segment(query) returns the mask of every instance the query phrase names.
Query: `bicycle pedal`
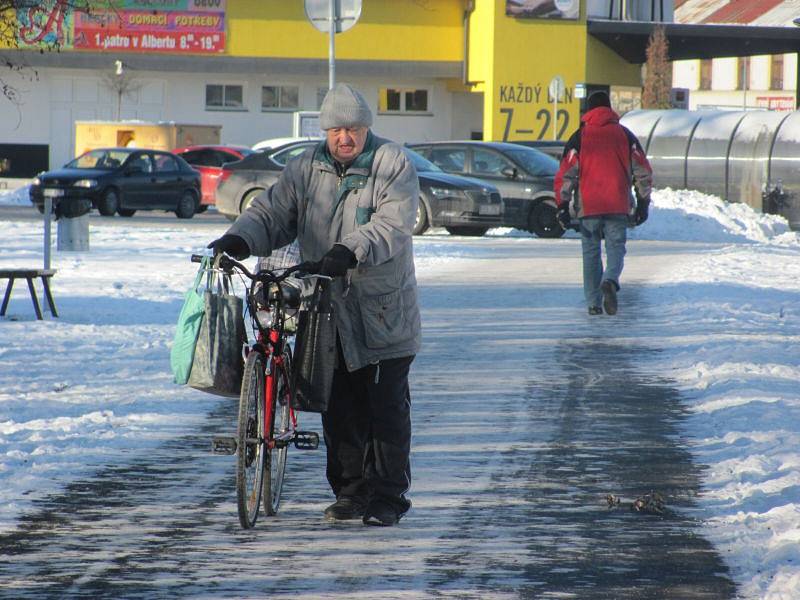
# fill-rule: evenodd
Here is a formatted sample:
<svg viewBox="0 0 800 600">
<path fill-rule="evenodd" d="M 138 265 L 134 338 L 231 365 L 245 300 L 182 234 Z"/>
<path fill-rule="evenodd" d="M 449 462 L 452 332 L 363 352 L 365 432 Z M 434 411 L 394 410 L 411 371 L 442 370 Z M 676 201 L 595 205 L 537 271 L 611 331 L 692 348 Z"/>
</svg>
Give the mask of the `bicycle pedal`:
<svg viewBox="0 0 800 600">
<path fill-rule="evenodd" d="M 237 442 L 235 438 L 231 436 L 214 436 L 212 439 L 212 453 L 219 455 L 232 455 L 236 453 L 237 447 Z"/>
<path fill-rule="evenodd" d="M 316 450 L 319 445 L 319 435 L 314 432 L 307 432 L 299 431 L 295 433 L 294 444 L 297 449 L 308 450 Z"/>
</svg>

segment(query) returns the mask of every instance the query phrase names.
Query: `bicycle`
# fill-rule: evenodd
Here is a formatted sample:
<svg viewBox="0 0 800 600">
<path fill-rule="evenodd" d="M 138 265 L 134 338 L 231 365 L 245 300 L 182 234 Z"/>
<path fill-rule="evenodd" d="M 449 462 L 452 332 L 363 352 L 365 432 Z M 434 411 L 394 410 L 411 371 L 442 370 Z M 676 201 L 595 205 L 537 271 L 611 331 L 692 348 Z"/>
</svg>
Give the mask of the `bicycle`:
<svg viewBox="0 0 800 600">
<path fill-rule="evenodd" d="M 293 334 L 290 312 L 300 309 L 300 290 L 286 282 L 287 278 L 303 270 L 308 265 L 302 264 L 283 269 L 261 270 L 254 274 L 240 263 L 223 254 L 219 259 L 219 269 L 228 274 L 239 274 L 253 282 L 246 286 L 246 301 L 256 342 L 245 348 L 245 364 L 241 388 L 236 436 L 213 436 L 212 451 L 215 455 L 237 455 L 236 482 L 238 517 L 244 529 L 253 528 L 258 518 L 262 497 L 264 511 L 268 517 L 277 514 L 280 503 L 289 444 L 299 449 L 318 449 L 319 437 L 317 433 L 299 430 L 294 405 L 295 390 L 292 375 L 292 352 L 290 341 Z M 200 262 L 202 256 L 192 255 L 192 262 Z"/>
</svg>

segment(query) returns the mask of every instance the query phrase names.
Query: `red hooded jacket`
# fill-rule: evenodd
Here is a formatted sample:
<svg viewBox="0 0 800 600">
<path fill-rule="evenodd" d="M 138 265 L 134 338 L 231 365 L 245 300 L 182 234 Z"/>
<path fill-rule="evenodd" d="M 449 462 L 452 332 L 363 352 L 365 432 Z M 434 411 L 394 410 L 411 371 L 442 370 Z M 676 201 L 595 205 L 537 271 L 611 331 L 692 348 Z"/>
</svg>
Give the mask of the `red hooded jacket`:
<svg viewBox="0 0 800 600">
<path fill-rule="evenodd" d="M 634 184 L 641 198 L 650 197 L 652 181 L 652 169 L 636 136 L 619 123 L 619 117 L 611 108 L 600 106 L 585 113 L 581 120 L 581 126 L 570 138 L 565 147 L 554 185 L 556 200 L 560 208 L 570 203 L 575 198 L 575 213 L 578 218 L 605 215 L 629 215 L 632 209 L 631 200 L 631 185 Z"/>
</svg>

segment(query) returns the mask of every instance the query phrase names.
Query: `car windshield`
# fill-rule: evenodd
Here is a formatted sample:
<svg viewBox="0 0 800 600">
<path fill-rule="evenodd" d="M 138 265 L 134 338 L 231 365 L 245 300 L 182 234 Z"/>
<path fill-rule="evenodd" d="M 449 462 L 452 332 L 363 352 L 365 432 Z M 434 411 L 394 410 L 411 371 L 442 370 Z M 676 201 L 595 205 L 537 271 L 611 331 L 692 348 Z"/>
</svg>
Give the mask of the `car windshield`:
<svg viewBox="0 0 800 600">
<path fill-rule="evenodd" d="M 405 149 L 411 160 L 417 172 L 442 172 L 442 169 L 413 150 L 406 148 Z"/>
<path fill-rule="evenodd" d="M 65 165 L 66 168 L 112 170 L 120 166 L 130 155 L 130 151 L 120 150 L 92 150 L 74 159 Z"/>
<path fill-rule="evenodd" d="M 521 147 L 522 148 L 507 150 L 506 152 L 513 160 L 524 167 L 532 176 L 554 176 L 558 170 L 559 164 L 557 160 L 536 149 Z"/>
</svg>

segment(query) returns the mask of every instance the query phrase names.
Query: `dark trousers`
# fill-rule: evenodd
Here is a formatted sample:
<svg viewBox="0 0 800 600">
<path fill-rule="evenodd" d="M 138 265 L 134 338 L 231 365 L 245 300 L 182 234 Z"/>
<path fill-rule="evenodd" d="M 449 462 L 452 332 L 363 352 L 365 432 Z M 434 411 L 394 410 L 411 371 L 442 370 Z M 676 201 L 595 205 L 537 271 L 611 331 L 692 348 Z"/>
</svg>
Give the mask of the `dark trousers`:
<svg viewBox="0 0 800 600">
<path fill-rule="evenodd" d="M 324 437 L 327 448 L 327 478 L 335 495 L 360 497 L 368 500 L 374 498 L 390 502 L 400 514 L 406 512 L 412 503 L 404 497 L 410 486 L 411 411 L 408 375 L 414 356 L 380 361 L 377 365 L 370 365 L 352 372 L 347 371 L 340 351 L 339 368 L 335 369 L 332 391 L 328 409 L 322 416 Z"/>
</svg>

